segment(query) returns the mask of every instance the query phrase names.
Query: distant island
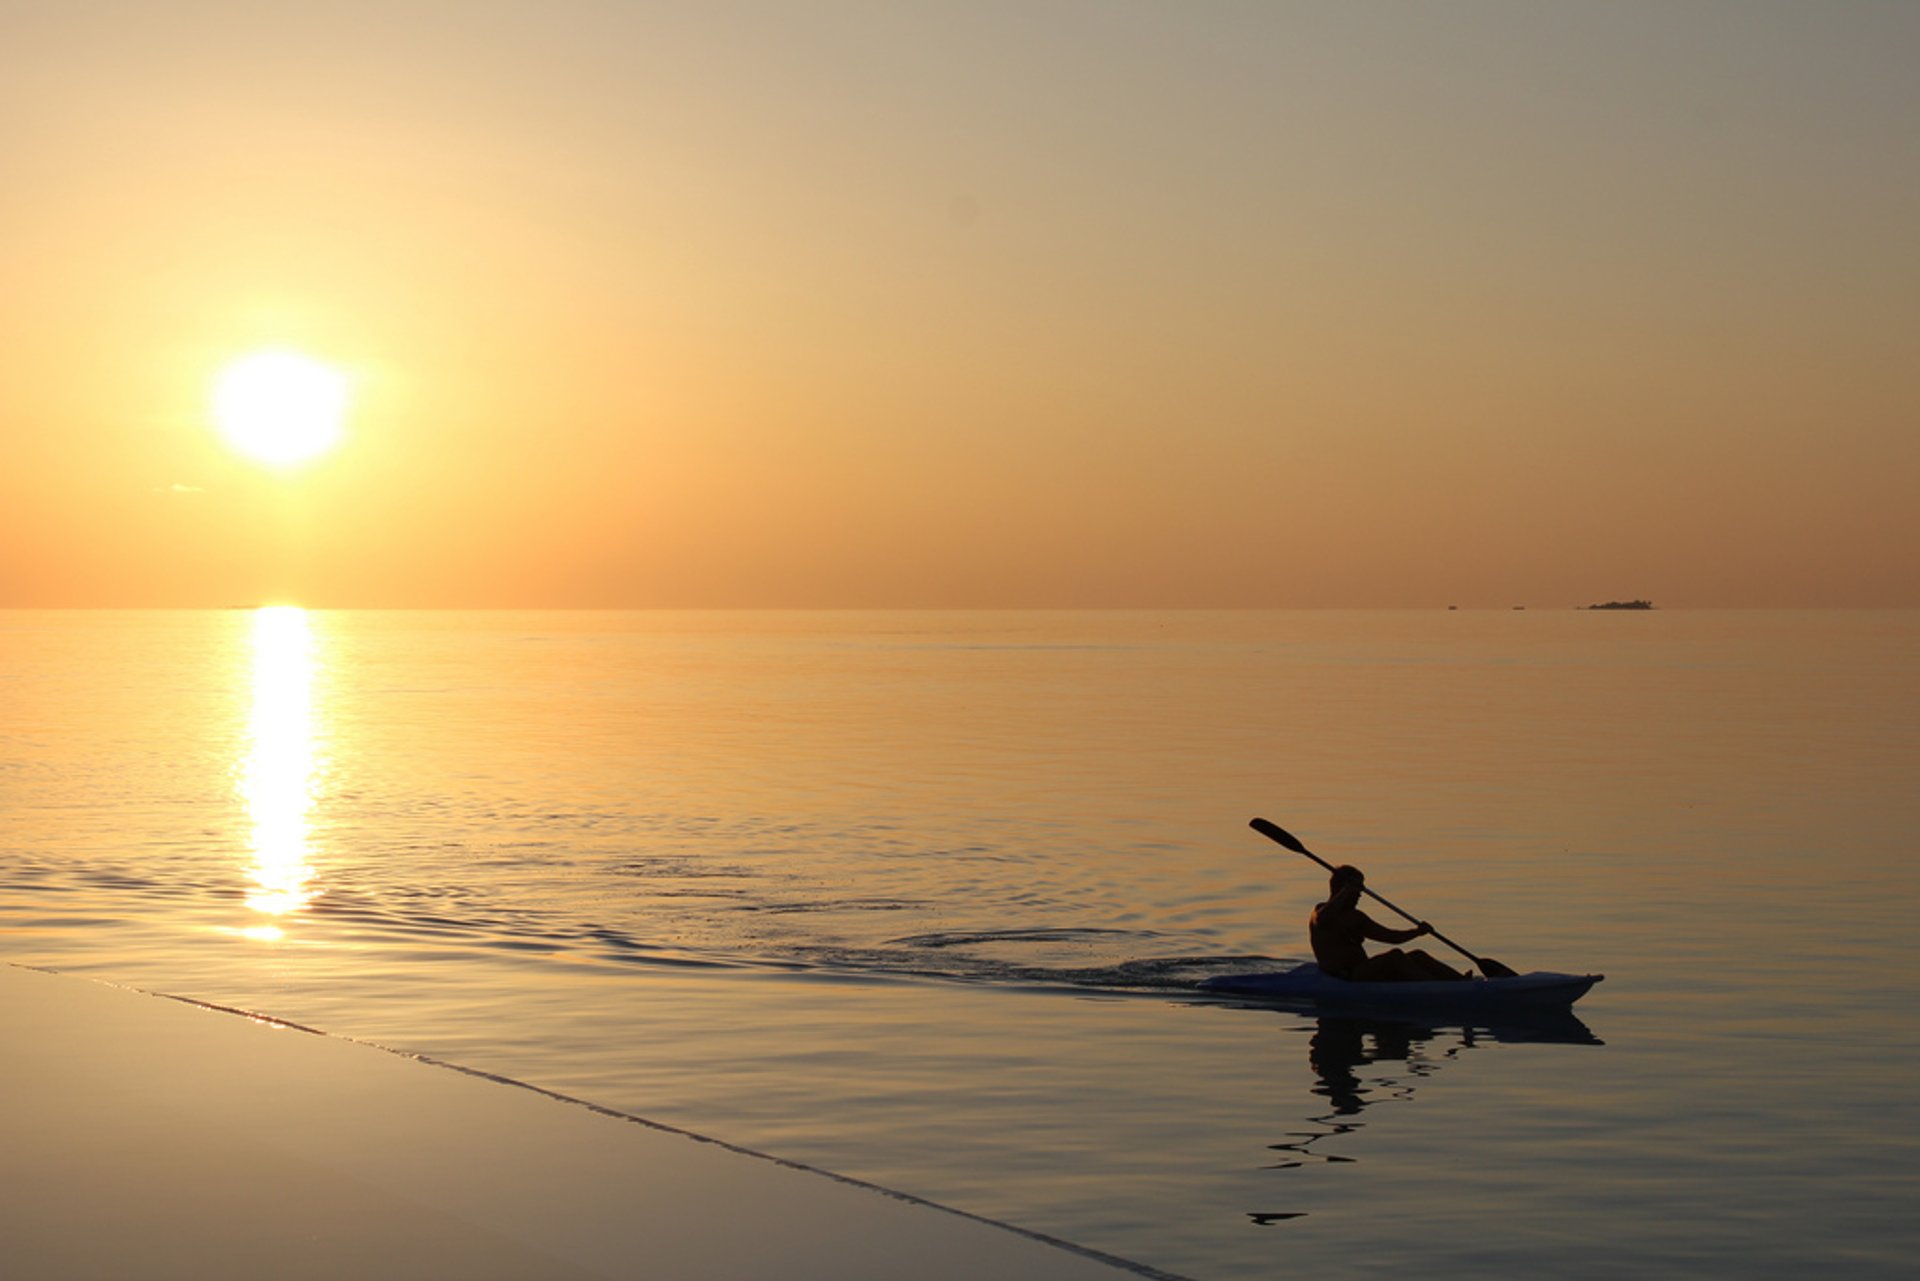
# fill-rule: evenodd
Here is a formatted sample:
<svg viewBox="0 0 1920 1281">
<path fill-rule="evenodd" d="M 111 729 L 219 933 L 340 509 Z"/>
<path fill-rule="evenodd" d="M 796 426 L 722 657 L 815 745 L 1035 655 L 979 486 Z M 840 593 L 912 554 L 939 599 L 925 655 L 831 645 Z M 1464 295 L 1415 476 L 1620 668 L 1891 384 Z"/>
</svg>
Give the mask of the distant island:
<svg viewBox="0 0 1920 1281">
<path fill-rule="evenodd" d="M 1589 610 L 1651 610 L 1655 608 L 1651 601 L 1644 599 L 1637 599 L 1629 601 L 1610 601 L 1603 603 L 1589 605 L 1583 608 Z"/>
</svg>

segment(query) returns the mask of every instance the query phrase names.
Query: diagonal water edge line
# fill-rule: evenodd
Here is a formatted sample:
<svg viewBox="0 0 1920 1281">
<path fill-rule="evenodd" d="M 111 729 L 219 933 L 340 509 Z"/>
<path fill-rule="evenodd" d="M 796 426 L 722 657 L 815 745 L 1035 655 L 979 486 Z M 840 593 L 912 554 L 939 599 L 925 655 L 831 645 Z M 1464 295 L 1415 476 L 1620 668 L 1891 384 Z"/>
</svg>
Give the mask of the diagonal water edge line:
<svg viewBox="0 0 1920 1281">
<path fill-rule="evenodd" d="M 368 1042 L 355 1042 L 409 1059 L 503 1085 L 516 1087 L 605 1116 L 714 1146 L 720 1149 L 873 1192 L 894 1200 L 948 1214 L 1002 1230 L 1156 1281 L 1188 1281 L 1192 1279 L 1031 1229 L 964 1210 L 884 1186 L 601 1105 L 501 1075 L 423 1055 L 388 1049 Z"/>
<path fill-rule="evenodd" d="M 979 1223 L 1154 1281 L 1194 1281 L 1187 1277 L 1044 1233 L 856 1178 L 622 1111 L 510 1077 L 357 1038 L 334 1033 L 247 1009 L 22 963 L 5 962 L 15 968 L 86 981 L 148 997 L 164 999 L 211 1012 L 235 1016 L 266 1025 L 361 1046 L 429 1066 L 520 1089 L 597 1114 L 689 1140 L 884 1196 L 890 1199 Z"/>
</svg>

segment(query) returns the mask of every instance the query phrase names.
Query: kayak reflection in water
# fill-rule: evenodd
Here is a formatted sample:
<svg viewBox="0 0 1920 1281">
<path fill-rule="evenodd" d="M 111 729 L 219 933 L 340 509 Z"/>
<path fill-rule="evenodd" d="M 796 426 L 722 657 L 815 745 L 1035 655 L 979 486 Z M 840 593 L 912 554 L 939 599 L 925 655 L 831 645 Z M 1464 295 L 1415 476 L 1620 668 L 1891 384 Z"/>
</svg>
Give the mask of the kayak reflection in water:
<svg viewBox="0 0 1920 1281">
<path fill-rule="evenodd" d="M 1414 1068 L 1418 1062 L 1415 1045 L 1432 1037 L 1432 1032 L 1387 1022 L 1372 1023 L 1348 1019 L 1321 1017 L 1309 1042 L 1309 1064 L 1319 1082 L 1311 1091 L 1329 1098 L 1337 1116 L 1351 1116 L 1360 1112 L 1369 1102 L 1365 1097 L 1372 1089 L 1363 1083 L 1356 1069 L 1366 1065 L 1403 1060 Z M 1398 1097 L 1411 1097 L 1412 1085 L 1395 1082 L 1399 1089 Z M 1370 1052 L 1365 1039 L 1368 1032 L 1374 1033 L 1374 1047 Z"/>
<path fill-rule="evenodd" d="M 1364 873 L 1349 864 L 1333 869 L 1327 901 L 1316 905 L 1309 917 L 1310 945 L 1320 969 L 1326 974 L 1351 981 L 1368 982 L 1463 980 L 1470 978 L 1422 950 L 1403 951 L 1397 947 L 1375 956 L 1366 955 L 1364 940 L 1400 944 L 1433 932 L 1431 926 L 1423 921 L 1413 928 L 1397 929 L 1380 925 L 1357 907 L 1364 887 Z"/>
</svg>

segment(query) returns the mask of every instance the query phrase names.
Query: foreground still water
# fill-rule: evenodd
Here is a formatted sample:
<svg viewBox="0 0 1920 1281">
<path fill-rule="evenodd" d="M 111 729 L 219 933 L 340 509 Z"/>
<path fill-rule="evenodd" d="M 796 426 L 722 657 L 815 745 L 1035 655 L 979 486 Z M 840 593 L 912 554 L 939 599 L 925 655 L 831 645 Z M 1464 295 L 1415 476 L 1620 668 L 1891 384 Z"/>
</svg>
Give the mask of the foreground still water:
<svg viewBox="0 0 1920 1281">
<path fill-rule="evenodd" d="M 0 957 L 233 1005 L 517 1078 L 1203 1279 L 1301 1275 L 1906 1276 L 1920 1244 L 1920 1107 L 1915 1104 L 1920 613 L 386 614 L 282 611 L 0 614 Z M 1458 939 L 1518 967 L 1607 973 L 1573 1024 L 1520 1030 L 1349 1023 L 1201 999 L 1204 975 L 1299 958 L 1319 870 L 1246 830 L 1252 815 L 1272 817 Z"/>
</svg>

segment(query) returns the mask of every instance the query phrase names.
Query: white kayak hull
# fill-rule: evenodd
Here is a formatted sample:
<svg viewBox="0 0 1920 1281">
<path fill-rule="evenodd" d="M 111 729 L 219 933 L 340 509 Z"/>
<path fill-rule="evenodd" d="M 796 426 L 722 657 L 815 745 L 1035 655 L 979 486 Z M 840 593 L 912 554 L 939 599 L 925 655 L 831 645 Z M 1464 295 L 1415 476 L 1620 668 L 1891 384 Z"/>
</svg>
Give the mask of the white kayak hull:
<svg viewBox="0 0 1920 1281">
<path fill-rule="evenodd" d="M 1604 976 L 1539 972 L 1498 979 L 1475 978 L 1467 981 L 1353 982 L 1325 975 L 1316 964 L 1308 963 L 1283 972 L 1217 976 L 1200 983 L 1204 992 L 1327 1008 L 1415 1013 L 1429 1012 L 1498 1014 L 1502 1012 L 1566 1009 Z"/>
</svg>

